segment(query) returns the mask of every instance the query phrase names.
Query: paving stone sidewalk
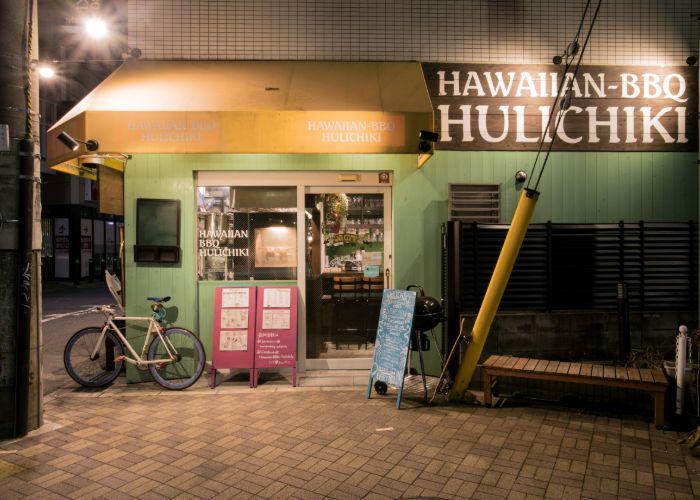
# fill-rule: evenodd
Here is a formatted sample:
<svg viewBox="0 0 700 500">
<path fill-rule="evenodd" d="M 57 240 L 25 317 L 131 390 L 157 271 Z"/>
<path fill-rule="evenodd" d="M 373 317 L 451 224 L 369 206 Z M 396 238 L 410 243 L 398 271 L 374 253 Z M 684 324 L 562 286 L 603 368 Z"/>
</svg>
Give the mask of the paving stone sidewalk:
<svg viewBox="0 0 700 500">
<path fill-rule="evenodd" d="M 366 400 L 360 390 L 274 387 L 270 390 L 235 389 L 228 392 L 197 389 L 175 393 L 124 388 L 99 392 L 63 391 L 46 402 L 46 429 L 38 435 L 0 445 L 0 497 L 4 499 L 26 496 L 38 498 L 291 498 L 421 498 L 613 498 L 692 498 L 700 495 L 700 461 L 687 455 L 677 443 L 678 433 L 658 431 L 646 421 L 603 417 L 537 407 L 488 408 L 447 406 L 428 408 L 407 402 L 406 408 L 396 411 L 393 398 Z"/>
</svg>

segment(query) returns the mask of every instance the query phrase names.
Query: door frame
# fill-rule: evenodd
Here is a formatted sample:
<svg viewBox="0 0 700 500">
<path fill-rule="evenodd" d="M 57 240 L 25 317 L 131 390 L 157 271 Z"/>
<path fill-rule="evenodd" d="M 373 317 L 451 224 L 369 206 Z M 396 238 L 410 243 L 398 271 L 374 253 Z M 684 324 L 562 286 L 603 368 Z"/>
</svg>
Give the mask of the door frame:
<svg viewBox="0 0 700 500">
<path fill-rule="evenodd" d="M 393 170 L 380 170 L 364 171 L 338 169 L 325 171 L 265 170 L 200 170 L 195 172 L 195 187 L 218 186 L 281 186 L 297 188 L 297 277 L 296 282 L 299 292 L 297 326 L 298 324 L 297 369 L 301 373 L 309 369 L 371 369 L 372 358 L 349 359 L 342 363 L 330 363 L 306 359 L 306 272 L 305 197 L 308 188 L 313 190 L 334 189 L 349 193 L 385 193 L 384 215 L 385 227 L 385 257 L 387 253 L 387 240 L 389 240 L 389 267 L 391 283 L 395 274 L 393 261 L 394 249 L 393 229 L 394 225 L 394 213 L 392 197 L 394 174 Z M 390 239 L 386 235 L 386 223 L 390 226 Z M 193 222 L 196 228 L 196 216 Z"/>
<path fill-rule="evenodd" d="M 306 187 L 304 194 L 384 194 L 383 209 L 384 230 L 383 274 L 388 269 L 389 277 L 385 285 L 389 287 L 394 276 L 393 261 L 394 254 L 392 189 L 391 185 L 378 185 L 374 186 L 354 186 L 342 185 L 320 186 L 315 185 Z M 364 358 L 306 358 L 306 322 L 304 322 L 304 346 L 305 368 L 313 370 L 338 370 L 371 369 L 372 357 Z M 305 278 L 306 274 L 306 263 L 304 258 L 304 304 L 306 304 Z"/>
</svg>

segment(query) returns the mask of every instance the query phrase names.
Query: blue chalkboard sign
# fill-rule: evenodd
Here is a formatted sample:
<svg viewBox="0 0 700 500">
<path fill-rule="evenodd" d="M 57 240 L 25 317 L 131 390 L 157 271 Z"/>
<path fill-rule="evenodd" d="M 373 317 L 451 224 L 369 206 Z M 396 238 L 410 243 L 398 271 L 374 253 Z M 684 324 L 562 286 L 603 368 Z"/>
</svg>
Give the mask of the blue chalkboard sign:
<svg viewBox="0 0 700 500">
<path fill-rule="evenodd" d="M 403 290 L 385 289 L 383 293 L 375 345 L 372 367 L 368 385 L 367 398 L 370 397 L 373 381 L 381 381 L 399 388 L 396 408 L 400 407 L 404 376 L 412 328 L 416 297 L 416 292 Z"/>
</svg>

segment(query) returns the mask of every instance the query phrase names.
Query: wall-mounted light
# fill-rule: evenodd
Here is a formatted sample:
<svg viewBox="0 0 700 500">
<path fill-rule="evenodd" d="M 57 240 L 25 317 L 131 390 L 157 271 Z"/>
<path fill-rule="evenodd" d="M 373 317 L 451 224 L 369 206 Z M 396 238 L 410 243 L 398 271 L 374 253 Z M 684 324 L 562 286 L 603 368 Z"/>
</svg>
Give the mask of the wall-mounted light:
<svg viewBox="0 0 700 500">
<path fill-rule="evenodd" d="M 698 59 L 696 56 L 689 56 L 686 60 L 686 64 L 690 65 L 688 66 L 693 66 L 697 63 Z"/>
<path fill-rule="evenodd" d="M 433 144 L 439 140 L 439 134 L 435 132 L 431 131 L 421 130 L 419 136 L 420 141 L 418 147 L 419 153 L 423 154 L 431 152 L 433 148 Z"/>
<path fill-rule="evenodd" d="M 556 65 L 560 65 L 562 63 L 563 59 L 561 55 L 557 55 L 552 58 L 552 62 Z"/>
<path fill-rule="evenodd" d="M 439 134 L 432 131 L 422 130 L 419 132 L 418 157 L 418 168 L 421 168 L 429 160 L 433 153 L 433 144 L 439 140 Z"/>
<path fill-rule="evenodd" d="M 421 140 L 430 142 L 434 143 L 438 141 L 439 139 L 439 134 L 436 132 L 431 131 L 421 130 L 419 134 L 419 139 Z"/>
<path fill-rule="evenodd" d="M 85 145 L 88 151 L 95 151 L 99 148 L 99 144 L 96 140 L 92 139 L 85 141 L 79 140 L 74 138 L 64 131 L 61 131 L 57 137 L 59 141 L 72 151 L 76 151 L 81 143 Z"/>
<path fill-rule="evenodd" d="M 522 170 L 518 170 L 515 175 L 515 178 L 516 182 L 520 183 L 524 182 L 527 178 L 527 174 L 526 172 Z"/>
</svg>

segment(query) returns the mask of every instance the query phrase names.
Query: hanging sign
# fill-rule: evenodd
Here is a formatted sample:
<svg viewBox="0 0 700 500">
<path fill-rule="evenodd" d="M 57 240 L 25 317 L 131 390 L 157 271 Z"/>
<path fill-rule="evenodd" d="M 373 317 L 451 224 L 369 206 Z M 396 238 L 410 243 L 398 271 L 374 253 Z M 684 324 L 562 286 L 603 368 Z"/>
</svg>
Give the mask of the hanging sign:
<svg viewBox="0 0 700 500">
<path fill-rule="evenodd" d="M 55 278 L 70 278 L 70 261 L 69 257 L 70 253 L 70 224 L 68 218 L 55 218 L 54 221 L 55 254 L 54 275 Z"/>
<path fill-rule="evenodd" d="M 285 287 L 268 286 L 257 288 L 257 303 L 255 337 L 255 363 L 254 386 L 257 386 L 259 368 L 280 368 L 285 367 L 292 368 L 293 385 L 296 386 L 297 330 L 297 286 L 291 286 Z"/>
<path fill-rule="evenodd" d="M 537 150 L 543 138 L 545 148 L 555 139 L 552 150 L 629 151 L 697 151 L 698 74 L 696 67 L 610 66 L 581 66 L 574 80 L 572 66 L 566 76 L 565 85 L 561 84 L 564 67 L 555 65 L 515 65 L 424 63 L 423 69 L 434 110 L 435 128 L 441 136 L 436 149 L 451 150 Z M 562 93 L 564 88 L 570 88 L 571 104 L 568 109 L 556 109 L 549 131 L 545 134 L 555 96 Z M 554 121 L 561 114 L 561 123 L 555 134 Z"/>
<path fill-rule="evenodd" d="M 213 336 L 210 387 L 215 388 L 217 369 L 248 368 L 250 372 L 250 385 L 253 386 L 254 350 L 256 287 L 220 287 L 215 289 L 214 325 Z"/>
<path fill-rule="evenodd" d="M 375 344 L 372 368 L 368 384 L 367 396 L 369 400 L 373 382 L 381 381 L 399 388 L 396 406 L 400 407 L 406 365 L 412 328 L 416 297 L 416 291 L 385 289 L 383 292 Z"/>
</svg>

